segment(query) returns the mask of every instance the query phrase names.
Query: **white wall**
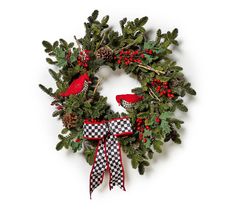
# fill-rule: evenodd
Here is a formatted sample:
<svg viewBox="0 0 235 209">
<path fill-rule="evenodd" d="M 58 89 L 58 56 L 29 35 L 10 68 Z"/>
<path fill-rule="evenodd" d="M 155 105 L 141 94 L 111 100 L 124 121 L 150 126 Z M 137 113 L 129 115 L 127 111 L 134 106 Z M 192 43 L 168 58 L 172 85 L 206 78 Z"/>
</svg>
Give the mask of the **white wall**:
<svg viewBox="0 0 235 209">
<path fill-rule="evenodd" d="M 6 209 L 21 208 L 27 209 L 56 208 L 111 208 L 127 207 L 136 208 L 186 209 L 207 208 L 234 208 L 235 176 L 234 161 L 235 157 L 234 116 L 234 81 L 235 71 L 234 66 L 235 30 L 233 21 L 235 17 L 233 1 L 200 0 L 194 1 L 180 0 L 176 1 L 172 0 L 160 1 L 155 0 L 135 1 L 106 1 L 102 0 L 96 1 L 61 0 L 53 1 L 7 0 L 0 3 L 0 56 L 1 62 L 0 73 L 1 101 L 0 106 L 1 114 L 0 169 L 0 208 Z M 92 202 L 89 198 L 88 184 L 90 168 L 86 163 L 82 155 L 69 153 L 65 151 L 57 152 L 54 148 L 57 141 L 57 135 L 61 128 L 61 123 L 50 116 L 53 111 L 48 97 L 39 90 L 37 83 L 53 85 L 53 81 L 49 76 L 41 41 L 45 39 L 51 41 L 61 38 L 72 41 L 75 33 L 78 37 L 84 34 L 83 23 L 88 15 L 96 8 L 100 10 L 101 15 L 110 14 L 110 24 L 117 28 L 119 20 L 126 16 L 130 19 L 147 15 L 150 19 L 146 28 L 154 30 L 161 27 L 164 31 L 178 27 L 181 46 L 175 51 L 175 57 L 180 65 L 184 67 L 186 76 L 198 92 L 196 99 L 187 99 L 189 113 L 183 116 L 185 123 L 182 135 L 183 145 L 177 145 L 171 144 L 164 150 L 164 154 L 157 156 L 144 176 L 139 176 L 136 170 L 131 169 L 129 160 L 124 157 L 124 164 L 126 172 L 126 193 L 118 189 L 108 192 L 107 179 L 101 187 L 94 192 Z M 117 92 L 111 91 L 109 95 L 113 96 Z"/>
</svg>

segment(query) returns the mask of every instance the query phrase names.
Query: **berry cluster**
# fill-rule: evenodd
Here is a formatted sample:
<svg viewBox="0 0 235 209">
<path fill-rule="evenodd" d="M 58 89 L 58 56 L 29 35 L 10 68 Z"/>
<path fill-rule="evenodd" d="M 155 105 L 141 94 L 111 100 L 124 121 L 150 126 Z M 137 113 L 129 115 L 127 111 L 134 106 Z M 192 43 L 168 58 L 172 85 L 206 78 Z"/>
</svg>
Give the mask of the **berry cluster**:
<svg viewBox="0 0 235 209">
<path fill-rule="evenodd" d="M 119 64 L 125 63 L 123 64 L 128 65 L 129 65 L 133 63 L 136 63 L 141 64 L 142 62 L 140 58 L 145 58 L 144 54 L 142 53 L 138 50 L 122 50 L 113 58 L 118 61 L 116 62 Z"/>
<path fill-rule="evenodd" d="M 145 119 L 139 118 L 137 118 L 136 121 L 136 129 L 139 133 L 139 140 L 143 140 L 144 143 L 148 142 L 147 141 L 147 139 L 145 138 L 143 138 L 143 133 L 145 129 L 148 130 L 150 130 L 150 127 L 149 126 L 145 126 Z"/>
<path fill-rule="evenodd" d="M 153 51 L 149 49 L 147 49 L 146 48 L 145 53 L 149 55 L 153 55 Z"/>
<path fill-rule="evenodd" d="M 66 58 L 67 62 L 70 62 L 70 58 L 72 53 L 70 49 L 66 55 Z"/>
<path fill-rule="evenodd" d="M 154 79 L 151 83 L 152 86 L 155 87 L 156 92 L 158 93 L 160 97 L 165 95 L 166 96 L 170 99 L 174 98 L 174 93 L 173 95 L 171 88 L 170 90 L 168 82 L 161 82 L 160 80 L 156 79 Z"/>
<path fill-rule="evenodd" d="M 150 130 L 150 126 L 146 125 L 145 124 L 145 119 L 139 118 L 137 118 L 136 121 L 136 129 L 139 133 L 139 140 L 142 140 L 145 144 L 147 141 L 147 139 L 143 137 L 143 134 L 144 130 Z M 158 125 L 160 122 L 160 118 L 158 117 L 156 117 L 155 120 Z"/>
<path fill-rule="evenodd" d="M 86 68 L 88 67 L 88 63 L 90 60 L 90 51 L 88 50 L 84 50 L 80 52 L 78 57 L 77 60 L 78 65 L 83 67 Z"/>
</svg>

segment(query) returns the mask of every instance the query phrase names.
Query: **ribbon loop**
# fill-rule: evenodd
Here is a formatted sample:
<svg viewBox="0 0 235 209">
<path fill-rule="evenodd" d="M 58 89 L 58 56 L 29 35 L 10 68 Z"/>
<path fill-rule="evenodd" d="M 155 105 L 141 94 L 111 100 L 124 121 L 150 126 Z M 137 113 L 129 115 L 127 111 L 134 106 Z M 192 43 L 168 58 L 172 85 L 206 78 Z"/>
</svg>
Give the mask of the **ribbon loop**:
<svg viewBox="0 0 235 209">
<path fill-rule="evenodd" d="M 83 127 L 83 132 L 84 138 L 91 140 L 98 140 L 104 138 L 107 134 L 109 130 L 109 129 L 106 122 L 93 122 L 85 121 Z"/>
<path fill-rule="evenodd" d="M 96 150 L 94 162 L 90 175 L 90 196 L 95 189 L 102 183 L 104 175 L 106 169 L 108 169 L 110 176 L 109 184 L 110 190 L 115 186 L 118 186 L 125 191 L 124 180 L 124 169 L 122 163 L 121 153 L 120 148 L 120 144 L 117 139 L 117 137 L 133 134 L 130 121 L 127 117 L 122 117 L 124 118 L 119 118 L 113 119 L 109 121 L 95 122 L 84 121 L 83 132 L 84 138 L 91 140 L 99 140 Z"/>
<path fill-rule="evenodd" d="M 127 118 L 126 117 L 122 118 L 114 119 L 108 122 L 109 126 L 109 130 L 111 131 L 113 135 L 117 137 L 120 136 L 125 135 L 132 134 L 132 130 L 130 120 Z"/>
</svg>

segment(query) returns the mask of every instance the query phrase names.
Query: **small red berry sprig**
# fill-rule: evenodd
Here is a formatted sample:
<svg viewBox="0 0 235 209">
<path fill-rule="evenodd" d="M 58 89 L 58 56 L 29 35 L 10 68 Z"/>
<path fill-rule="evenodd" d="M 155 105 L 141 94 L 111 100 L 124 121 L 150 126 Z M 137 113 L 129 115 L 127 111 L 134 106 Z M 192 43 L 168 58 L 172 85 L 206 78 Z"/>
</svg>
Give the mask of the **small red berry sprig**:
<svg viewBox="0 0 235 209">
<path fill-rule="evenodd" d="M 147 139 L 143 137 L 143 133 L 145 129 L 148 130 L 150 130 L 150 126 L 146 125 L 148 126 L 145 126 L 145 119 L 139 118 L 137 118 L 136 121 L 136 129 L 139 133 L 139 140 L 144 142 L 145 144 L 147 141 Z"/>
<path fill-rule="evenodd" d="M 171 89 L 169 87 L 169 83 L 167 82 L 163 82 L 158 79 L 154 79 L 151 83 L 151 86 L 155 88 L 155 91 L 159 94 L 160 98 L 161 96 L 165 96 L 169 98 L 169 99 L 173 99 L 174 98 L 174 94 L 173 94 Z"/>
<path fill-rule="evenodd" d="M 147 139 L 143 137 L 143 134 L 144 130 L 148 130 L 152 129 L 149 127 L 151 126 L 145 125 L 145 120 L 147 119 L 141 118 L 137 118 L 136 121 L 135 127 L 136 129 L 139 133 L 139 140 L 144 142 L 145 144 L 147 141 Z M 157 124 L 160 124 L 161 121 L 159 117 L 156 117 L 155 120 Z"/>
<path fill-rule="evenodd" d="M 147 140 L 143 138 L 144 126 L 144 122 L 145 120 L 141 118 L 137 118 L 136 121 L 135 127 L 136 125 L 135 129 L 136 127 L 136 129 L 139 133 L 139 140 L 144 142 L 148 141 Z"/>
<path fill-rule="evenodd" d="M 153 50 L 149 49 L 145 49 L 144 51 L 136 50 L 125 50 L 123 49 L 114 56 L 114 58 L 117 62 L 118 64 L 122 64 L 129 65 L 133 63 L 142 64 L 144 58 L 145 59 L 145 54 L 150 55 L 154 55 L 154 54 Z"/>
<path fill-rule="evenodd" d="M 140 51 L 138 50 L 121 50 L 118 54 L 117 53 L 115 57 L 114 55 L 114 59 L 118 62 L 116 63 L 121 64 L 129 65 L 133 63 L 136 63 L 141 64 L 142 62 L 140 58 L 144 58 L 144 54 L 140 53 Z"/>
<path fill-rule="evenodd" d="M 58 111 L 63 110 L 63 107 L 61 103 L 60 102 L 57 97 L 54 97 L 54 101 L 51 102 L 51 106 L 55 106 Z"/>
<path fill-rule="evenodd" d="M 77 60 L 78 65 L 82 67 L 87 68 L 88 66 L 88 62 L 89 62 L 91 58 L 90 57 L 90 51 L 88 50 L 84 50 L 80 52 L 78 57 Z"/>
</svg>

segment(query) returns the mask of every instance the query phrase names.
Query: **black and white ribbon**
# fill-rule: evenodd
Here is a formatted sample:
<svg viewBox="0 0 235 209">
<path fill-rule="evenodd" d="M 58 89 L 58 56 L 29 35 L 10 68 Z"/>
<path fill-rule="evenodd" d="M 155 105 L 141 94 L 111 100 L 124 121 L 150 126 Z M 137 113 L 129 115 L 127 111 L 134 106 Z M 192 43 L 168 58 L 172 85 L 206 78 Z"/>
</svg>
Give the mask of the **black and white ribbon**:
<svg viewBox="0 0 235 209">
<path fill-rule="evenodd" d="M 94 162 L 90 175 L 90 196 L 95 189 L 102 183 L 105 171 L 108 170 L 110 175 L 109 184 L 110 191 L 114 186 L 118 186 L 125 191 L 124 180 L 124 169 L 122 163 L 120 147 L 117 137 L 128 135 L 132 134 L 132 130 L 130 120 L 126 117 L 122 117 L 124 118 L 119 118 L 113 119 L 109 121 L 95 122 L 84 121 L 83 132 L 84 138 L 91 140 L 99 140 L 96 150 Z"/>
</svg>

